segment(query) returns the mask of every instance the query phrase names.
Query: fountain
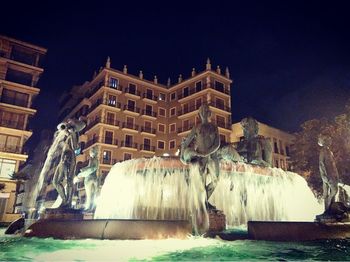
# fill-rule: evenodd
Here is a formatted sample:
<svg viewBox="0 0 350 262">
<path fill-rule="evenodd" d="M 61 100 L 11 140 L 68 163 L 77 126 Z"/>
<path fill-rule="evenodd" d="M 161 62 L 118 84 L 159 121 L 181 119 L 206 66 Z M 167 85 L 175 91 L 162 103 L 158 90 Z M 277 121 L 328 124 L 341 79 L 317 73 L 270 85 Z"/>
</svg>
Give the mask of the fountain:
<svg viewBox="0 0 350 262">
<path fill-rule="evenodd" d="M 204 104 L 199 111 L 202 123 L 194 127 L 190 134 L 183 140 L 179 158 L 163 157 L 154 157 L 150 159 L 134 159 L 115 164 L 107 176 L 99 197 L 94 200 L 93 193 L 86 208 L 91 210 L 96 202 L 95 219 L 83 219 L 82 210 L 71 209 L 69 187 L 63 188 L 62 175 L 66 176 L 67 183 L 74 183 L 71 174 L 75 169 L 75 159 L 60 155 L 61 162 L 54 167 L 54 174 L 61 173 L 54 181 L 62 200 L 61 207 L 47 209 L 40 220 L 29 227 L 24 236 L 64 238 L 132 239 L 186 238 L 188 234 L 194 233 L 227 238 L 222 232 L 227 228 L 248 225 L 248 237 L 252 239 L 279 240 L 287 241 L 350 237 L 349 223 L 345 221 L 330 221 L 321 220 L 314 222 L 315 217 L 323 211 L 323 204 L 316 199 L 304 179 L 298 174 L 271 167 L 271 147 L 267 140 L 257 136 L 258 132 L 256 120 L 247 118 L 243 120 L 244 138 L 236 148 L 230 144 L 220 145 L 217 127 L 207 121 L 210 115 L 209 107 Z M 82 169 L 79 177 L 90 175 L 97 169 L 93 154 L 88 168 Z M 59 131 L 52 146 L 63 151 L 66 139 Z M 52 170 L 45 167 L 52 166 L 53 159 L 51 147 L 48 154 L 49 163 L 45 163 L 42 173 Z M 76 140 L 69 152 L 75 149 Z M 74 135 L 81 129 L 72 130 Z"/>
</svg>

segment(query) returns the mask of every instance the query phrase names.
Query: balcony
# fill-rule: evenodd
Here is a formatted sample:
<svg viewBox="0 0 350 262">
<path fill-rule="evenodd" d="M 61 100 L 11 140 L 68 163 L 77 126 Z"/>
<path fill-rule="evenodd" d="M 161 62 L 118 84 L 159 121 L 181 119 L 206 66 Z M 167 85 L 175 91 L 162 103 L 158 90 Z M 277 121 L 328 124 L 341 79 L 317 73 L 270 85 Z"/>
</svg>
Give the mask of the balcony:
<svg viewBox="0 0 350 262">
<path fill-rule="evenodd" d="M 27 109 L 28 105 L 28 99 L 20 99 L 12 97 L 2 96 L 0 100 L 1 103 L 4 103 L 18 106 L 22 107 L 26 107 Z"/>
<path fill-rule="evenodd" d="M 194 125 L 194 124 L 191 123 L 191 124 L 181 127 L 178 128 L 178 133 L 180 133 L 188 131 L 192 129 Z"/>
<path fill-rule="evenodd" d="M 21 154 L 22 152 L 22 147 L 16 146 L 11 146 L 6 147 L 2 147 L 0 148 L 0 152 L 13 153 L 17 154 Z"/>
<path fill-rule="evenodd" d="M 189 107 L 185 108 L 182 109 L 178 111 L 178 116 L 180 116 L 194 111 L 199 109 L 201 105 L 197 104 L 199 105 L 193 105 Z"/>
<path fill-rule="evenodd" d="M 89 122 L 89 123 L 85 128 L 85 132 L 90 129 L 96 125 L 101 122 L 101 119 L 102 118 L 98 117 L 93 120 Z"/>
<path fill-rule="evenodd" d="M 155 118 L 157 117 L 157 113 L 153 111 L 144 109 L 142 111 L 142 115 L 147 116 L 154 118 Z"/>
<path fill-rule="evenodd" d="M 187 92 L 182 92 L 177 94 L 178 100 L 179 100 L 186 97 L 190 96 L 203 90 L 206 89 L 206 86 L 201 86 L 201 88 L 195 88 L 197 87 L 189 88 Z"/>
<path fill-rule="evenodd" d="M 141 127 L 141 132 L 152 134 L 156 134 L 156 129 L 148 127 Z"/>
<path fill-rule="evenodd" d="M 153 96 L 152 94 L 143 93 L 142 98 L 145 99 L 155 102 L 159 101 L 158 100 L 158 97 L 157 96 Z"/>
<path fill-rule="evenodd" d="M 125 93 L 140 97 L 141 97 L 141 93 L 135 89 L 127 87 L 126 89 L 125 87 Z"/>
<path fill-rule="evenodd" d="M 122 124 L 122 128 L 134 130 L 139 131 L 139 126 L 134 124 L 134 123 L 123 122 Z"/>
<path fill-rule="evenodd" d="M 136 149 L 138 148 L 138 144 L 136 143 L 131 142 L 127 141 L 121 141 L 121 147 L 131 148 Z"/>
<path fill-rule="evenodd" d="M 90 140 L 86 142 L 85 148 L 87 148 L 93 145 L 94 145 L 94 144 L 99 142 L 99 137 L 95 137 Z"/>
<path fill-rule="evenodd" d="M 106 105 L 110 107 L 121 109 L 121 103 L 114 101 L 109 101 L 103 102 L 101 98 L 99 99 L 89 108 L 88 112 L 90 113 L 100 105 Z"/>
<path fill-rule="evenodd" d="M 124 111 L 128 111 L 133 113 L 140 114 L 140 108 L 136 107 L 137 106 L 124 105 L 123 109 Z"/>
<path fill-rule="evenodd" d="M 118 140 L 116 139 L 111 138 L 113 137 L 105 137 L 102 139 L 103 143 L 110 145 L 118 146 Z"/>
<path fill-rule="evenodd" d="M 120 91 L 122 92 L 123 88 L 121 85 L 116 85 L 110 82 L 108 86 L 109 88 Z"/>
<path fill-rule="evenodd" d="M 106 118 L 101 122 L 108 125 L 115 126 L 119 127 L 120 123 L 119 121 L 115 119 L 110 119 Z"/>
<path fill-rule="evenodd" d="M 140 150 L 151 152 L 155 152 L 155 146 L 152 146 L 148 144 L 141 144 L 140 146 Z"/>
<path fill-rule="evenodd" d="M 0 126 L 6 127 L 9 128 L 17 129 L 21 130 L 25 130 L 24 123 L 25 122 L 16 121 L 12 120 L 8 120 L 2 119 L 0 121 Z"/>
<path fill-rule="evenodd" d="M 230 95 L 230 90 L 226 87 L 222 86 L 224 87 L 217 86 L 213 84 L 210 84 L 209 87 L 210 88 L 222 93 L 227 94 L 225 95 Z"/>
<path fill-rule="evenodd" d="M 218 127 L 226 129 L 231 130 L 231 124 L 230 123 L 226 123 L 222 121 L 218 121 L 216 124 Z"/>
<path fill-rule="evenodd" d="M 87 92 L 85 96 L 88 98 L 90 97 L 97 92 L 100 88 L 104 86 L 104 80 L 103 80 L 99 82 L 89 89 L 91 90 Z"/>
<path fill-rule="evenodd" d="M 121 162 L 116 159 L 102 159 L 102 164 L 113 165 L 118 162 Z"/>
<path fill-rule="evenodd" d="M 227 112 L 231 112 L 231 108 L 227 106 L 223 105 L 225 104 L 219 103 L 210 103 L 210 106 L 212 106 L 219 109 Z"/>
</svg>

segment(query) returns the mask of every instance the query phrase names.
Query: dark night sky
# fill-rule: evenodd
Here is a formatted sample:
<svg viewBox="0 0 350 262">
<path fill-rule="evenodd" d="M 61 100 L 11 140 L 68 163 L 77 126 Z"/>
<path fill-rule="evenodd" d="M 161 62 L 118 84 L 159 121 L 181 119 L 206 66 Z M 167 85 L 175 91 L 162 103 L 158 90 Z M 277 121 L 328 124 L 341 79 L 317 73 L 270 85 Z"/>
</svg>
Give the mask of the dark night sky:
<svg viewBox="0 0 350 262">
<path fill-rule="evenodd" d="M 151 80 L 156 73 L 160 82 L 165 83 L 169 75 L 174 83 L 181 72 L 186 79 L 194 66 L 198 71 L 204 69 L 206 58 L 210 57 L 213 65 L 229 66 L 234 83 L 232 89 L 232 110 L 234 123 L 247 115 L 254 116 L 260 121 L 288 131 L 296 131 L 301 123 L 306 120 L 323 116 L 330 117 L 340 113 L 350 95 L 350 27 L 349 3 L 338 1 L 234 1 L 222 2 L 218 1 L 190 3 L 164 1 L 161 5 L 151 1 L 133 2 L 128 4 L 100 2 L 76 1 L 72 3 L 62 1 L 41 3 L 27 0 L 24 5 L 17 1 L 8 1 L 1 5 L 6 11 L 1 11 L 0 33 L 49 48 L 44 67 L 45 71 L 39 83 L 42 93 L 36 98 L 34 106 L 39 110 L 31 125 L 34 131 L 47 127 L 56 127 L 57 99 L 63 91 L 92 78 L 93 71 L 104 65 L 107 55 L 111 57 L 113 68 L 120 69 L 127 63 L 130 73 L 136 74 L 142 69 L 146 78 Z"/>
</svg>

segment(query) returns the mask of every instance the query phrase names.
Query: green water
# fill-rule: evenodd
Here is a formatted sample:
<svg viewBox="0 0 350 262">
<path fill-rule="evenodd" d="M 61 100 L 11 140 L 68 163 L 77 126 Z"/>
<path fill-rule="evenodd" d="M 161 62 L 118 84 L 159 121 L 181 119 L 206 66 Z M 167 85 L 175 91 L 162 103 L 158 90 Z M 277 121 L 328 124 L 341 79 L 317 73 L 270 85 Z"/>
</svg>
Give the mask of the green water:
<svg viewBox="0 0 350 262">
<path fill-rule="evenodd" d="M 4 236 L 0 230 L 0 261 L 135 261 L 144 260 L 149 261 L 153 260 L 158 261 L 235 261 L 239 260 L 254 261 L 258 260 L 263 261 L 269 260 L 276 261 L 325 260 L 350 261 L 350 240 L 325 241 L 298 243 L 288 243 L 244 240 L 236 241 L 224 241 L 217 239 L 209 239 L 198 237 L 190 237 L 185 240 L 168 239 L 164 240 L 62 240 L 31 238 L 26 238 L 15 236 Z"/>
</svg>

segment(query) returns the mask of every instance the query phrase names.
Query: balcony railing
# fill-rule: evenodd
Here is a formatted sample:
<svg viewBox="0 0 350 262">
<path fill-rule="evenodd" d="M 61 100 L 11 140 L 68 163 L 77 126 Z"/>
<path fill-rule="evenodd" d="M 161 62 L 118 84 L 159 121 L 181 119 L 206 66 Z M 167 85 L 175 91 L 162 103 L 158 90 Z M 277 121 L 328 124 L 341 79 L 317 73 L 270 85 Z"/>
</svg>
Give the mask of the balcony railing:
<svg viewBox="0 0 350 262">
<path fill-rule="evenodd" d="M 3 103 L 19 106 L 24 107 L 28 107 L 28 99 L 21 99 L 5 96 L 1 96 L 0 101 L 2 103 Z"/>
<path fill-rule="evenodd" d="M 101 122 L 101 118 L 99 117 L 96 118 L 88 123 L 86 127 L 85 126 L 85 131 L 89 130 L 90 129 L 97 124 Z"/>
<path fill-rule="evenodd" d="M 217 121 L 216 123 L 218 127 L 219 127 L 231 130 L 231 124 L 229 123 L 224 122 L 220 121 Z"/>
<path fill-rule="evenodd" d="M 148 151 L 153 152 L 155 152 L 155 146 L 152 146 L 148 144 L 141 144 L 140 146 L 140 150 Z"/>
<path fill-rule="evenodd" d="M 99 137 L 94 137 L 94 138 L 88 141 L 87 142 L 85 146 L 85 148 L 87 148 L 98 142 L 99 142 Z"/>
<path fill-rule="evenodd" d="M 194 124 L 191 123 L 191 124 L 181 127 L 178 128 L 178 133 L 180 133 L 188 131 L 192 129 L 194 125 Z"/>
<path fill-rule="evenodd" d="M 21 154 L 22 152 L 22 147 L 14 146 L 12 147 L 0 147 L 0 152 L 13 153 Z"/>
<path fill-rule="evenodd" d="M 157 117 L 157 113 L 153 111 L 144 109 L 142 111 L 142 115 L 145 115 L 153 117 Z"/>
<path fill-rule="evenodd" d="M 135 148 L 136 149 L 138 148 L 138 144 L 136 143 L 131 142 L 127 141 L 121 141 L 121 147 Z"/>
<path fill-rule="evenodd" d="M 231 112 L 231 108 L 230 107 L 223 105 L 225 104 L 217 103 L 210 103 L 210 106 L 212 106 L 225 111 L 230 112 Z"/>
<path fill-rule="evenodd" d="M 143 132 L 151 134 L 155 134 L 156 133 L 156 129 L 148 127 L 141 127 L 141 132 Z"/>
<path fill-rule="evenodd" d="M 139 114 L 140 112 L 140 108 L 136 107 L 137 106 L 124 105 L 123 110 L 125 110 L 137 113 Z"/>
<path fill-rule="evenodd" d="M 158 101 L 158 97 L 151 94 L 145 93 L 143 93 L 142 97 L 150 100 L 157 101 Z"/>
<path fill-rule="evenodd" d="M 178 116 L 189 113 L 190 112 L 192 112 L 199 109 L 201 105 L 199 104 L 195 105 L 194 105 L 187 107 L 186 107 L 178 111 Z"/>
<path fill-rule="evenodd" d="M 123 90 L 123 87 L 120 85 L 115 85 L 111 83 L 109 83 L 108 87 L 112 89 L 118 90 L 121 91 Z"/>
<path fill-rule="evenodd" d="M 0 119 L 0 126 L 11 128 L 22 130 L 25 130 L 24 126 L 24 122 L 10 120 Z"/>
<path fill-rule="evenodd" d="M 187 92 L 181 92 L 177 93 L 178 100 L 192 95 L 196 93 L 205 89 L 210 88 L 215 90 L 229 95 L 230 94 L 230 90 L 226 87 L 220 87 L 213 84 L 208 85 L 204 84 L 199 88 L 200 87 L 195 87 L 189 88 Z"/>
<path fill-rule="evenodd" d="M 139 126 L 133 123 L 131 123 L 123 122 L 122 124 L 122 128 L 126 128 L 136 130 L 138 131 L 139 130 Z"/>
<path fill-rule="evenodd" d="M 115 159 L 104 159 L 103 157 L 102 162 L 102 164 L 114 165 L 115 163 L 120 162 L 119 160 Z"/>
<path fill-rule="evenodd" d="M 132 89 L 128 87 L 125 88 L 125 93 L 127 93 L 138 96 L 141 96 L 141 93 L 138 91 L 132 88 Z"/>
<path fill-rule="evenodd" d="M 118 146 L 118 140 L 116 139 L 111 138 L 113 137 L 105 137 L 104 136 L 103 141 L 105 144 L 114 145 Z"/>
</svg>

